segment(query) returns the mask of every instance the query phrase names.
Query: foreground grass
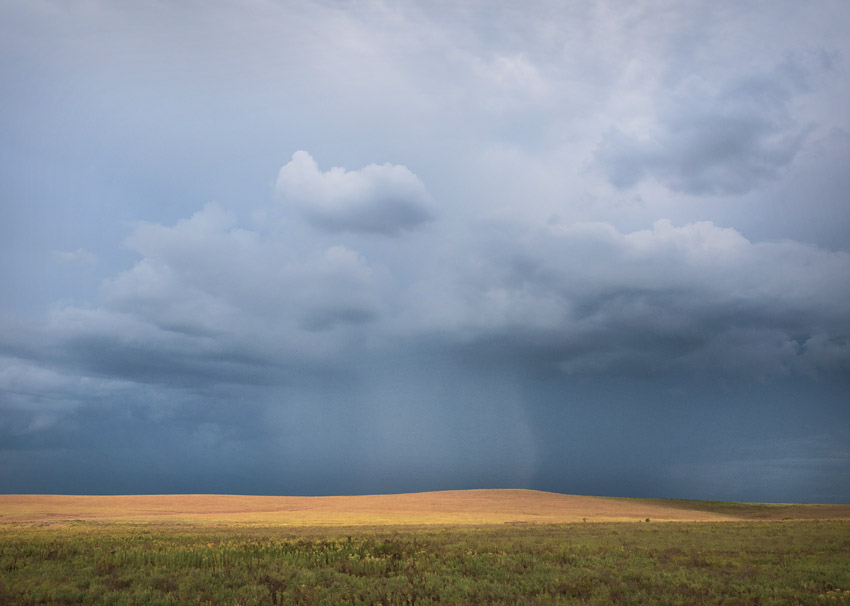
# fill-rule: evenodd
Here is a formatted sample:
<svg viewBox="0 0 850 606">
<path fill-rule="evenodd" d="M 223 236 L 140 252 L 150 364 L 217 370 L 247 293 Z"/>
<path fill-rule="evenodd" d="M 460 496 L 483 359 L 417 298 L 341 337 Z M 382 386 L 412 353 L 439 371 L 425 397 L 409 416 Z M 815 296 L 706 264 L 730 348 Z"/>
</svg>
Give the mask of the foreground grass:
<svg viewBox="0 0 850 606">
<path fill-rule="evenodd" d="M 0 604 L 17 605 L 44 604 L 384 604 L 850 604 L 850 521 L 797 521 L 790 522 L 510 525 L 469 528 L 346 528 L 297 529 L 278 527 L 71 523 L 40 526 L 21 524 L 0 524 Z"/>
</svg>

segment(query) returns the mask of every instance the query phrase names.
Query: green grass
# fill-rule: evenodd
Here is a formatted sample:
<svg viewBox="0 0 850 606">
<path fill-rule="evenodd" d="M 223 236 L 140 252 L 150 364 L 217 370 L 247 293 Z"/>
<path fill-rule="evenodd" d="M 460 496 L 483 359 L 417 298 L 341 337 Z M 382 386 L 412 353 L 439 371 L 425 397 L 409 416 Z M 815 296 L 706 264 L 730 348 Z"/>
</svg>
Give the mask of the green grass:
<svg viewBox="0 0 850 606">
<path fill-rule="evenodd" d="M 572 524 L 438 528 L 287 528 L 277 527 L 77 523 L 48 525 L 0 524 L 0 605 L 56 604 L 244 604 L 407 604 L 683 604 L 850 604 L 850 521 L 797 521 L 789 522 Z"/>
<path fill-rule="evenodd" d="M 747 519 L 756 520 L 804 519 L 847 518 L 846 505 L 824 505 L 802 504 L 768 503 L 735 502 L 700 500 L 670 499 L 653 499 L 629 498 L 624 500 L 686 511 L 697 511 L 713 513 Z"/>
</svg>

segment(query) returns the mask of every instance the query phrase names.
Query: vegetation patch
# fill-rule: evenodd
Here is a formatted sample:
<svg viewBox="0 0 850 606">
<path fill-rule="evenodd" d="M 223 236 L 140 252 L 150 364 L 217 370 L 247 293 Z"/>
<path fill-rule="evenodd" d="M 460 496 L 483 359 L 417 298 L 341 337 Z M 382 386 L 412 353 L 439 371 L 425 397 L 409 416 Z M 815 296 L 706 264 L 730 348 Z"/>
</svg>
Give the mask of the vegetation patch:
<svg viewBox="0 0 850 606">
<path fill-rule="evenodd" d="M 294 528 L 281 526 L 153 524 L 70 522 L 49 524 L 7 523 L 0 525 L 0 603 L 12 605 L 108 604 L 121 605 L 231 604 L 250 605 L 338 604 L 362 605 L 495 604 L 807 604 L 850 603 L 850 521 L 650 523 L 503 524 L 477 527 L 403 526 Z"/>
</svg>

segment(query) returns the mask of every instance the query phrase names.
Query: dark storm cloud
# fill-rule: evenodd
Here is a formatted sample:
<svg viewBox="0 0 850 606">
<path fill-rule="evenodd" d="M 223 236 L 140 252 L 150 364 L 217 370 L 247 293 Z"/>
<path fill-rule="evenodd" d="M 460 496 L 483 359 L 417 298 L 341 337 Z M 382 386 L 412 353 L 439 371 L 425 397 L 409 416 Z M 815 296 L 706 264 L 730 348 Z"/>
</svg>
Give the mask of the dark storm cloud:
<svg viewBox="0 0 850 606">
<path fill-rule="evenodd" d="M 592 389 L 576 392 L 569 382 L 720 380 L 724 382 L 792 376 L 828 380 L 848 374 L 850 353 L 847 302 L 850 298 L 850 255 L 791 242 L 753 243 L 734 230 L 703 222 L 678 226 L 659 220 L 649 229 L 623 233 L 607 223 L 539 224 L 492 221 L 467 224 L 454 238 L 431 242 L 429 254 L 410 256 L 398 267 L 387 252 L 373 259 L 353 247 L 382 251 L 360 235 L 343 245 L 297 236 L 291 220 L 269 207 L 251 229 L 218 205 L 210 205 L 172 226 L 138 223 L 125 242 L 140 257 L 133 266 L 103 282 L 97 307 L 55 306 L 44 325 L 9 333 L 3 384 L 7 461 L 23 449 L 57 465 L 64 448 L 81 452 L 97 431 L 134 434 L 130 442 L 95 441 L 126 469 L 141 455 L 168 481 L 167 465 L 147 439 L 182 457 L 185 475 L 191 468 L 204 486 L 238 485 L 239 467 L 266 468 L 257 457 L 277 459 L 285 480 L 254 483 L 266 491 L 319 493 L 346 490 L 411 490 L 509 482 L 523 484 L 547 470 L 552 452 L 535 444 L 534 415 L 525 410 L 522 390 L 537 382 L 559 384 L 561 395 L 540 400 L 568 415 L 567 394 L 586 403 L 575 421 L 592 428 L 604 398 Z M 632 491 L 647 490 L 658 478 L 631 470 Z M 617 415 L 648 406 L 638 399 L 622 399 Z M 604 492 L 580 472 L 570 480 L 589 491 Z M 333 479 L 326 472 L 351 457 L 353 468 Z M 94 475 L 117 487 L 116 466 Z M 506 461 L 498 440 L 514 443 L 514 454 Z M 405 239 L 379 239 L 385 246 L 405 248 Z M 614 459 L 597 464 L 617 478 Z M 221 469 L 202 457 L 212 448 Z M 664 452 L 652 453 L 643 461 L 668 460 Z M 417 468 L 417 482 L 404 481 Z"/>
<path fill-rule="evenodd" d="M 850 300 L 850 256 L 791 243 L 752 243 L 735 231 L 705 222 L 678 227 L 661 220 L 651 229 L 624 234 L 603 223 L 520 227 L 513 225 L 446 245 L 438 257 L 424 258 L 398 275 L 344 246 L 302 252 L 299 259 L 283 251 L 269 234 L 238 228 L 220 208 L 210 207 L 173 226 L 140 225 L 127 242 L 145 255 L 134 267 L 103 284 L 103 306 L 93 309 L 57 308 L 51 320 L 54 354 L 90 372 L 144 382 L 268 382 L 287 365 L 337 364 L 353 349 L 377 338 L 383 347 L 414 347 L 418 339 L 442 341 L 449 349 L 460 343 L 497 341 L 554 371 L 575 374 L 701 371 L 728 373 L 818 372 L 850 363 L 846 299 Z M 465 260 L 435 273 L 430 270 L 446 258 Z"/>
<path fill-rule="evenodd" d="M 521 9 L 496 0 L 480 11 L 443 3 L 207 2 L 202 12 L 180 3 L 20 1 L 0 2 L 0 72 L 5 98 L 0 113 L 0 419 L 0 490 L 327 493 L 522 486 L 570 492 L 720 498 L 846 499 L 850 334 L 847 184 L 850 132 L 846 1 L 698 3 L 596 1 L 568 7 L 533 1 Z"/>
<path fill-rule="evenodd" d="M 495 338 L 506 352 L 516 351 L 516 358 L 534 361 L 568 373 L 669 372 L 692 371 L 743 373 L 817 372 L 820 366 L 829 372 L 838 367 L 850 368 L 849 328 L 844 297 L 850 296 L 850 256 L 789 243 L 752 243 L 733 230 L 704 222 L 680 227 L 659 221 L 653 229 L 623 234 L 604 224 L 556 226 L 513 232 L 509 240 L 502 234 L 475 254 L 476 266 L 455 268 L 455 281 L 432 286 L 439 294 L 423 303 L 429 308 L 449 307 L 456 315 L 450 320 L 439 317 L 446 327 L 454 325 L 467 342 L 480 338 L 486 351 Z"/>
<path fill-rule="evenodd" d="M 65 358 L 61 363 L 68 370 L 75 368 L 82 374 L 120 379 L 136 383 L 183 387 L 213 386 L 222 383 L 252 385 L 271 383 L 275 382 L 275 375 L 282 379 L 283 370 L 265 357 L 257 356 L 256 352 L 239 351 L 236 347 L 225 349 L 218 347 L 211 351 L 204 351 L 204 343 L 184 342 L 172 349 L 161 341 L 134 343 L 113 335 L 81 336 L 70 338 L 61 344 Z"/>
<path fill-rule="evenodd" d="M 673 190 L 697 195 L 714 194 L 744 194 L 762 183 L 776 178 L 782 168 L 788 165 L 802 147 L 808 128 L 794 118 L 791 108 L 796 96 L 805 90 L 806 72 L 790 61 L 767 73 L 750 75 L 719 86 L 696 75 L 689 77 L 657 103 L 653 124 L 646 133 L 632 134 L 615 127 L 605 134 L 594 155 L 611 183 L 620 188 L 629 187 L 648 177 L 657 179 Z"/>
</svg>

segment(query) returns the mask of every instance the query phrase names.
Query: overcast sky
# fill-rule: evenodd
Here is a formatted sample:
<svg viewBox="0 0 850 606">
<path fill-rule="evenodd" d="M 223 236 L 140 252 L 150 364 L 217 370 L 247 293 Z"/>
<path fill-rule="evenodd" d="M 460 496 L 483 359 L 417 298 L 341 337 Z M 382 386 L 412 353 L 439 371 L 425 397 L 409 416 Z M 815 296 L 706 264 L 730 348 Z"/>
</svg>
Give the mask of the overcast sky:
<svg viewBox="0 0 850 606">
<path fill-rule="evenodd" d="M 808 502 L 850 502 L 850 13 L 846 1 L 375 2 L 2 0 L 0 9 L 0 492 L 338 494 L 513 487 L 602 495 Z"/>
</svg>

